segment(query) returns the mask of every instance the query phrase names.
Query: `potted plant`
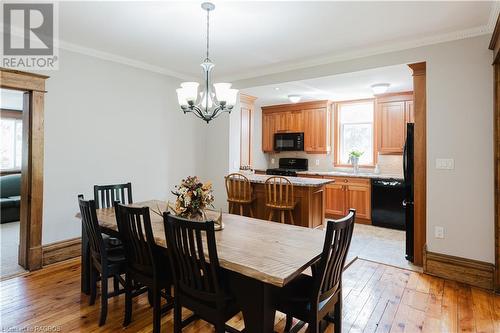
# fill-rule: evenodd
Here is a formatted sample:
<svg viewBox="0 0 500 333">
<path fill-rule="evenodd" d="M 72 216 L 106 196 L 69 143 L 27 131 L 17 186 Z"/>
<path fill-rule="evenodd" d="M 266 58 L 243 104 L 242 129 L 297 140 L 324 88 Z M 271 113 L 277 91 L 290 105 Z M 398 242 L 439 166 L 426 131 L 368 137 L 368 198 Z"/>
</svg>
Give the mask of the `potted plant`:
<svg viewBox="0 0 500 333">
<path fill-rule="evenodd" d="M 354 173 L 358 173 L 359 171 L 359 159 L 364 153 L 364 152 L 356 150 L 352 150 L 349 154 L 349 161 L 352 165 L 354 170 Z"/>
</svg>

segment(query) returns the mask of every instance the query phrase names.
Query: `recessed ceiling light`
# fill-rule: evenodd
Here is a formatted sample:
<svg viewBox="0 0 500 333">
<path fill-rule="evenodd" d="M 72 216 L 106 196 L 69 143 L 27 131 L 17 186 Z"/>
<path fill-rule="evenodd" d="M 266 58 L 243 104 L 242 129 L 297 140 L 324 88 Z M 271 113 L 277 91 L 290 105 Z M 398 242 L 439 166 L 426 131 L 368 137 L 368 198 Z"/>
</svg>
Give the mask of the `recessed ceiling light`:
<svg viewBox="0 0 500 333">
<path fill-rule="evenodd" d="M 385 93 L 388 89 L 390 85 L 389 83 L 381 83 L 377 84 L 373 84 L 371 87 L 372 90 L 375 95 L 381 94 Z"/>
<path fill-rule="evenodd" d="M 290 95 L 288 95 L 288 99 L 289 99 L 291 103 L 297 103 L 301 100 L 301 96 L 300 95 L 292 94 Z"/>
<path fill-rule="evenodd" d="M 278 87 L 274 87 L 274 91 L 275 90 L 277 91 L 281 89 Z"/>
</svg>

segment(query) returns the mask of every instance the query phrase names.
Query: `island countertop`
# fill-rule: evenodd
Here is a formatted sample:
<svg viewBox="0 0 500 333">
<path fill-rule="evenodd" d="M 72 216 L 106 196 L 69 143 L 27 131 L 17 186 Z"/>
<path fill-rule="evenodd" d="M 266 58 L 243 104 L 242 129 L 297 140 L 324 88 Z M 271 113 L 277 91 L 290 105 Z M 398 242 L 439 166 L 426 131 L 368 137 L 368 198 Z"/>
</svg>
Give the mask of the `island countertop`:
<svg viewBox="0 0 500 333">
<path fill-rule="evenodd" d="M 299 177 L 288 177 L 284 177 L 289 179 L 291 183 L 295 186 L 312 187 L 316 187 L 325 185 L 334 182 L 334 180 L 330 179 L 315 178 Z M 267 175 L 249 174 L 244 175 L 248 178 L 251 183 L 264 184 L 268 178 L 272 177 L 272 175 Z"/>
</svg>

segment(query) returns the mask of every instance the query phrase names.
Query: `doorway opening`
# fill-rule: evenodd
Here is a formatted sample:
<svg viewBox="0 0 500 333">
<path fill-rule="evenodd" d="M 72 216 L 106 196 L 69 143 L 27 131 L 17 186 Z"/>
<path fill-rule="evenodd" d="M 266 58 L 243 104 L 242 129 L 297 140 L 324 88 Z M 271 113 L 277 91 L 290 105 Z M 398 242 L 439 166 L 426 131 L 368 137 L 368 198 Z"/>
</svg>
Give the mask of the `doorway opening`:
<svg viewBox="0 0 500 333">
<path fill-rule="evenodd" d="M 357 222 L 349 255 L 407 269 L 422 271 L 425 237 L 425 63 L 414 64 L 402 64 L 303 80 L 242 89 L 243 94 L 254 96 L 252 133 L 244 136 L 252 139 L 251 168 L 261 173 L 281 169 L 281 159 L 304 160 L 304 165 L 308 165 L 308 172 L 297 172 L 298 177 L 328 178 L 336 181 L 325 186 L 325 218 L 334 219 L 345 215 L 349 208 L 355 208 Z M 282 132 L 303 132 L 305 140 L 302 151 L 277 151 L 273 145 L 275 134 Z M 327 116 L 318 121 L 310 115 L 309 103 L 325 102 Z M 408 137 L 413 137 L 414 158 L 408 156 L 409 150 L 405 149 Z M 289 96 L 300 96 L 300 102 L 293 101 Z M 410 165 L 414 166 L 411 174 L 407 170 Z M 230 161 L 230 165 L 238 165 L 238 161 Z M 316 149 L 319 141 L 322 149 Z"/>
<path fill-rule="evenodd" d="M 25 272 L 25 269 L 19 265 L 18 251 L 20 243 L 20 223 L 21 189 L 21 171 L 23 151 L 23 129 L 24 91 L 0 88 L 0 259 L 1 263 L 0 270 L 0 278 L 2 279 Z"/>
</svg>

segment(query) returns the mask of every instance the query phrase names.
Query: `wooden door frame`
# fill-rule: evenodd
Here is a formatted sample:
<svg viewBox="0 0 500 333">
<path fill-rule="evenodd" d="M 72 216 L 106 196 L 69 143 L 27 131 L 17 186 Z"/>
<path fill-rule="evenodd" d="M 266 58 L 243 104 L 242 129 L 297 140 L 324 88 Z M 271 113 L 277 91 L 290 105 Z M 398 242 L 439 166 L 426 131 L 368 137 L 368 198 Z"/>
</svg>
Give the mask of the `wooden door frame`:
<svg viewBox="0 0 500 333">
<path fill-rule="evenodd" d="M 414 111 L 415 124 L 414 135 L 414 178 L 413 182 L 414 186 L 414 265 L 423 266 L 424 262 L 424 250 L 426 242 L 426 199 L 427 179 L 426 175 L 427 165 L 426 142 L 426 62 L 408 64 L 413 73 Z"/>
<path fill-rule="evenodd" d="M 44 107 L 45 81 L 47 76 L 12 70 L 0 67 L 0 88 L 25 91 L 24 100 L 28 104 L 28 108 L 23 111 L 23 131 L 21 179 L 20 238 L 18 261 L 19 265 L 29 270 L 35 270 L 42 267 L 42 229 L 43 207 L 43 179 L 44 145 Z"/>
<path fill-rule="evenodd" d="M 488 48 L 493 51 L 493 62 L 494 102 L 493 104 L 494 108 L 494 163 L 494 218 L 495 240 L 495 250 L 494 290 L 500 293 L 500 16 L 499 16 Z"/>
</svg>

